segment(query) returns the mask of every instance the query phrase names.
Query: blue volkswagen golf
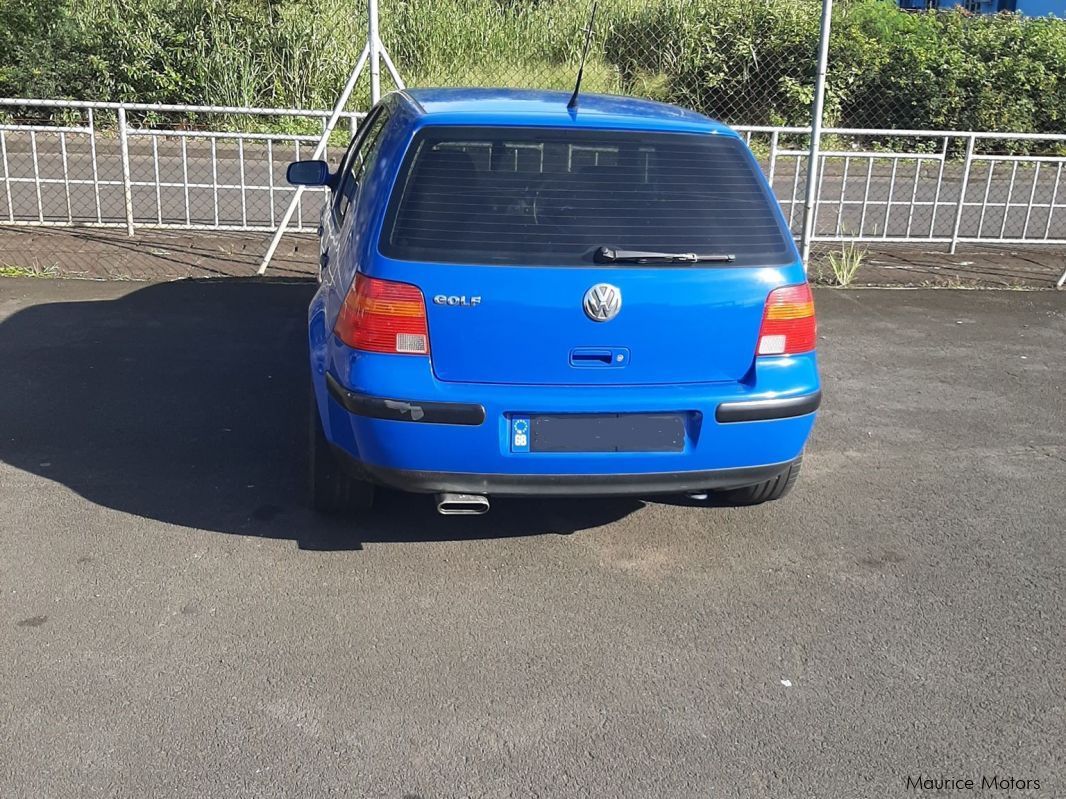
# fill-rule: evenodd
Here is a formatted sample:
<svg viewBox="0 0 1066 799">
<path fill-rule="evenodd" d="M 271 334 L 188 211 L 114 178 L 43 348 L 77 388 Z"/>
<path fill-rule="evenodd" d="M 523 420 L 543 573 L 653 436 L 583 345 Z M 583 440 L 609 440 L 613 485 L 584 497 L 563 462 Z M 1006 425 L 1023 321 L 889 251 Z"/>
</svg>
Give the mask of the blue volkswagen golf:
<svg viewBox="0 0 1066 799">
<path fill-rule="evenodd" d="M 685 109 L 632 98 L 586 95 L 571 109 L 563 92 L 430 88 L 390 93 L 371 111 L 334 174 L 323 161 L 301 161 L 289 166 L 290 183 L 330 187 L 321 219 L 320 286 L 308 310 L 312 400 L 311 478 L 313 503 L 324 512 L 370 507 L 376 485 L 436 495 L 441 514 L 483 514 L 493 496 L 701 494 L 720 491 L 727 503 L 752 504 L 783 497 L 793 486 L 820 399 L 813 300 L 797 250 L 770 188 L 745 143 L 726 126 Z"/>
</svg>

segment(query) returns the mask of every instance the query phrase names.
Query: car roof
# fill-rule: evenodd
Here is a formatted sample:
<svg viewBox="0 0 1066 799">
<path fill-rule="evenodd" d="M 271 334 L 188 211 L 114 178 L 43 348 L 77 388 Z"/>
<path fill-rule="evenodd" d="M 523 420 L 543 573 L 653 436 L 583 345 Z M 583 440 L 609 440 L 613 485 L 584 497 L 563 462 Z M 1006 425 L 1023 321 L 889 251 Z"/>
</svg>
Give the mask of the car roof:
<svg viewBox="0 0 1066 799">
<path fill-rule="evenodd" d="M 573 112 L 566 107 L 571 93 L 561 91 L 493 88 L 422 88 L 405 90 L 399 93 L 409 104 L 419 124 L 536 126 L 633 129 L 653 131 L 688 132 L 735 134 L 725 125 L 700 114 L 676 106 L 633 97 L 582 93 L 577 107 Z"/>
</svg>

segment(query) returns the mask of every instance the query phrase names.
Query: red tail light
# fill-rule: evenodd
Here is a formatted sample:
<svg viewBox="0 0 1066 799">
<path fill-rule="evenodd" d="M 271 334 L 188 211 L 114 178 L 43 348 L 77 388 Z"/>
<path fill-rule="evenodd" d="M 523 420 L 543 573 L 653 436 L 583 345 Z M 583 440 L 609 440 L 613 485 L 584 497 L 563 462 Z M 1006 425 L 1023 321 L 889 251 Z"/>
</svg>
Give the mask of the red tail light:
<svg viewBox="0 0 1066 799">
<path fill-rule="evenodd" d="M 413 285 L 367 277 L 358 273 L 346 297 L 334 327 L 334 332 L 344 343 L 353 348 L 372 352 L 412 354 L 428 354 L 429 349 L 427 320 L 424 299 L 420 289 Z"/>
<path fill-rule="evenodd" d="M 757 355 L 767 355 L 798 354 L 814 350 L 816 346 L 816 326 L 813 299 L 809 285 L 805 283 L 778 288 L 772 291 L 767 298 L 759 338 Z"/>
</svg>

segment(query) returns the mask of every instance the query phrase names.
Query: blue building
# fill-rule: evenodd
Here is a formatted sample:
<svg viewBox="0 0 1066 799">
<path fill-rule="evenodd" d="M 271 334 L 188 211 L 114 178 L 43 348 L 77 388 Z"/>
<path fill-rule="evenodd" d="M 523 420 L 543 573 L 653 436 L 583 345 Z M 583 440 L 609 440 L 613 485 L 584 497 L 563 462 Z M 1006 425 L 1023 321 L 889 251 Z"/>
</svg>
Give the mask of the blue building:
<svg viewBox="0 0 1066 799">
<path fill-rule="evenodd" d="M 905 10 L 947 9 L 961 7 L 974 13 L 1018 12 L 1026 16 L 1038 17 L 1051 15 L 1066 19 L 1066 0 L 899 0 L 900 7 Z"/>
</svg>

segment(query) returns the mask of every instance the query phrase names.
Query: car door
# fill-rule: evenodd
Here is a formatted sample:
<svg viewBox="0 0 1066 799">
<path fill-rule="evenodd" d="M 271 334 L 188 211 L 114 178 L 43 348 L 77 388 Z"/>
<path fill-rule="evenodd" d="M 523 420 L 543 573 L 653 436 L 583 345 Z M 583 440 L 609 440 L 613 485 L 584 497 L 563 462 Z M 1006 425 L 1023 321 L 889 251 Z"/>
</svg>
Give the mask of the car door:
<svg viewBox="0 0 1066 799">
<path fill-rule="evenodd" d="M 344 276 L 349 273 L 344 262 L 349 236 L 350 225 L 358 199 L 361 179 L 372 152 L 379 141 L 388 118 L 388 111 L 379 105 L 369 113 L 360 130 L 350 145 L 340 166 L 334 190 L 322 212 L 321 226 L 320 281 L 336 284 L 344 281 Z M 345 284 L 334 289 L 342 292 L 347 289 Z"/>
</svg>

